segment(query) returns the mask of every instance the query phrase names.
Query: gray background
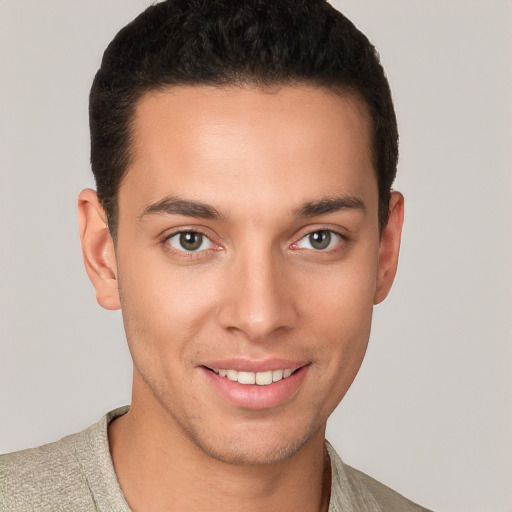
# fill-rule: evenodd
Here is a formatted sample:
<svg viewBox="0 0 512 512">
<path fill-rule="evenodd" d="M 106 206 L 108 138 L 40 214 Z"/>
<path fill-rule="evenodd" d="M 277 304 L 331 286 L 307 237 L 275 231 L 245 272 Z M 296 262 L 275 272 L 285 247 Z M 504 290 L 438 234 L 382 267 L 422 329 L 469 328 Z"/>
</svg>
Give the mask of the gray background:
<svg viewBox="0 0 512 512">
<path fill-rule="evenodd" d="M 396 188 L 405 192 L 407 216 L 400 267 L 395 286 L 386 302 L 377 307 L 368 355 L 356 382 L 329 423 L 329 438 L 347 461 L 417 501 L 439 511 L 512 511 L 512 363 L 511 330 L 512 70 L 511 1 L 432 0 L 352 1 L 335 2 L 370 38 L 379 49 L 393 89 L 401 132 L 401 160 Z M 117 30 L 147 5 L 147 0 L 30 1 L 0 0 L 0 451 L 6 452 L 47 442 L 87 426 L 110 409 L 129 402 L 131 370 L 119 313 L 103 311 L 96 303 L 93 289 L 83 271 L 76 224 L 76 197 L 81 188 L 93 185 L 88 162 L 87 95 L 102 51 Z"/>
</svg>

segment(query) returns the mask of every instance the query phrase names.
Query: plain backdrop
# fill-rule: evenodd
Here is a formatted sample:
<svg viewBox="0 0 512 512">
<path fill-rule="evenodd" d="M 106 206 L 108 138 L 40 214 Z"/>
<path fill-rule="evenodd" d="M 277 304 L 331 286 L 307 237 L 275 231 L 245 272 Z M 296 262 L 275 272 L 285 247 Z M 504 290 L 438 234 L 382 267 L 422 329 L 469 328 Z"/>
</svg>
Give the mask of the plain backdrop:
<svg viewBox="0 0 512 512">
<path fill-rule="evenodd" d="M 406 220 L 400 266 L 394 289 L 386 301 L 376 309 L 368 354 L 354 385 L 330 421 L 327 435 L 346 461 L 415 500 L 440 512 L 470 511 L 475 512 L 512 511 L 512 231 L 512 98 L 512 2 L 500 0 L 405 0 L 341 1 L 334 2 L 378 47 L 394 93 L 401 138 L 401 156 L 396 187 L 406 195 Z M 110 409 L 130 402 L 131 365 L 119 312 L 106 312 L 96 304 L 94 292 L 83 269 L 77 231 L 76 196 L 82 188 L 93 185 L 89 164 L 87 108 L 88 91 L 103 50 L 117 31 L 147 5 L 147 0 L 24 0 L 0 0 L 0 451 L 5 452 L 49 442 L 90 425 Z"/>
</svg>

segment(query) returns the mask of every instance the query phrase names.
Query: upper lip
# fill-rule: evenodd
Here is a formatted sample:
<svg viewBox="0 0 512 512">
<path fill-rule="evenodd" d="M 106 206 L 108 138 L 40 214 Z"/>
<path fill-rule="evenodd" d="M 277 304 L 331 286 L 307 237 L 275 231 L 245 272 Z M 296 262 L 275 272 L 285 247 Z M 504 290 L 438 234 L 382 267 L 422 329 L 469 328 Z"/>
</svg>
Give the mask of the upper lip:
<svg viewBox="0 0 512 512">
<path fill-rule="evenodd" d="M 280 358 L 271 358 L 258 360 L 243 358 L 231 358 L 221 360 L 207 361 L 200 365 L 212 369 L 231 369 L 239 371 L 254 372 L 254 373 L 266 371 L 270 371 L 282 369 L 297 369 L 308 364 L 308 361 L 302 361 Z"/>
</svg>

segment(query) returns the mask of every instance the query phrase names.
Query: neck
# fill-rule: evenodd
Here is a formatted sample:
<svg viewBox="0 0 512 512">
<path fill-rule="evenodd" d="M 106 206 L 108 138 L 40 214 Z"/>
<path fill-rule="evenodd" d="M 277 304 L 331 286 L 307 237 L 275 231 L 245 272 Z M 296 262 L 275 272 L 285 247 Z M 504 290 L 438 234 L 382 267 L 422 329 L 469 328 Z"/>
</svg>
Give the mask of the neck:
<svg viewBox="0 0 512 512">
<path fill-rule="evenodd" d="M 129 412 L 111 423 L 108 433 L 113 462 L 121 488 L 132 511 L 181 510 L 192 512 L 205 510 L 205 506 L 216 507 L 226 512 L 243 510 L 247 512 L 266 510 L 317 512 L 327 510 L 330 496 L 330 465 L 324 444 L 324 428 L 317 432 L 293 455 L 284 460 L 270 464 L 248 465 L 235 465 L 216 460 L 197 447 L 181 429 L 176 425 L 165 411 L 147 407 L 147 401 L 143 406 L 135 399 Z"/>
</svg>

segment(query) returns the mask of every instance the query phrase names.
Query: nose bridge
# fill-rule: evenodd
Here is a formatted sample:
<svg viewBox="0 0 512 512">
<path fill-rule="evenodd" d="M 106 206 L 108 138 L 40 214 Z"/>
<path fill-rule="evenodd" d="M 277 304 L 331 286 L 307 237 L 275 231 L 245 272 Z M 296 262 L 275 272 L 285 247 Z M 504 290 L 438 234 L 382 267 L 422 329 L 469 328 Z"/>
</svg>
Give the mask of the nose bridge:
<svg viewBox="0 0 512 512">
<path fill-rule="evenodd" d="M 275 333 L 292 327 L 296 319 L 296 313 L 291 299 L 292 295 L 287 291 L 285 263 L 271 246 L 256 248 L 248 247 L 236 255 L 230 265 L 227 299 L 224 303 L 221 311 L 220 320 L 223 327 L 233 331 L 242 332 L 253 341 L 264 339 Z"/>
</svg>

